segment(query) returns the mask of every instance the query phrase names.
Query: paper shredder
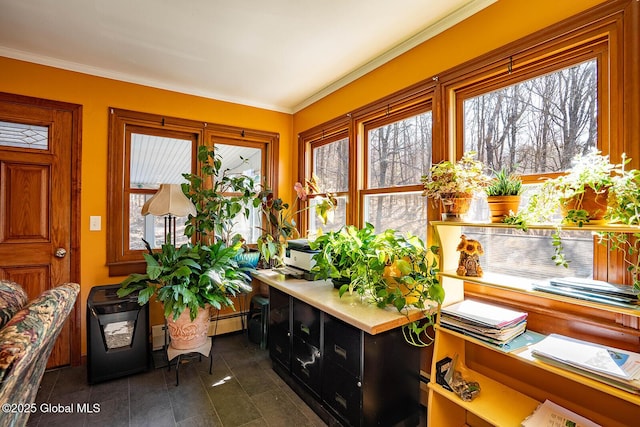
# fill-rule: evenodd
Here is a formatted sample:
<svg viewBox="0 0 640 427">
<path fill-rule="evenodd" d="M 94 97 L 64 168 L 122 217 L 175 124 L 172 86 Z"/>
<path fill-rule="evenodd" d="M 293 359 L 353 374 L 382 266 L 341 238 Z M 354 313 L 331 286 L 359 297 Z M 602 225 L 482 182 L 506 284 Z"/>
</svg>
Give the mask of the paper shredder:
<svg viewBox="0 0 640 427">
<path fill-rule="evenodd" d="M 87 300 L 87 371 L 89 384 L 100 382 L 148 370 L 150 365 L 148 332 L 149 328 L 149 322 L 148 303 L 141 307 L 137 301 L 137 292 L 122 298 L 117 295 L 119 284 L 92 287 Z"/>
</svg>

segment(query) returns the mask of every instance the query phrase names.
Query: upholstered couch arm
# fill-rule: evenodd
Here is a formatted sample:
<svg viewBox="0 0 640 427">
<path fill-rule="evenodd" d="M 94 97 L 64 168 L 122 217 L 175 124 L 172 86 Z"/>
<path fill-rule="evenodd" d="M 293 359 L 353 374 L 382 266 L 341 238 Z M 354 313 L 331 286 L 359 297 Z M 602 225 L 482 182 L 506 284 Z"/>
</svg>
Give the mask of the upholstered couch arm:
<svg viewBox="0 0 640 427">
<path fill-rule="evenodd" d="M 64 323 L 72 309 L 80 289 L 79 285 L 75 283 L 67 283 L 57 287 L 47 290 L 15 314 L 11 319 L 0 331 L 0 404 L 26 404 L 34 402 L 51 351 Z M 26 424 L 29 414 L 17 411 L 16 413 L 0 413 L 0 426 L 20 426 Z"/>
</svg>

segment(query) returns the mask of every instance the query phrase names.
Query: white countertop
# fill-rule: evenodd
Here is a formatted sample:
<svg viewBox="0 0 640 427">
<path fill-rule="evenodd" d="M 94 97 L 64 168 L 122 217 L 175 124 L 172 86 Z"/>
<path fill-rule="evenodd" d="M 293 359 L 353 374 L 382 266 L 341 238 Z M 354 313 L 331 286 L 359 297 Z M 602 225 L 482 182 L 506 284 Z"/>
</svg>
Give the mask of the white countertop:
<svg viewBox="0 0 640 427">
<path fill-rule="evenodd" d="M 361 299 L 360 295 L 346 293 L 341 297 L 330 281 L 308 281 L 300 279 L 285 279 L 284 275 L 272 270 L 259 270 L 253 273 L 253 277 L 306 303 L 372 335 L 387 331 L 425 317 L 421 310 L 414 309 L 409 311 L 408 316 L 399 312 L 393 306 L 382 309 Z"/>
</svg>

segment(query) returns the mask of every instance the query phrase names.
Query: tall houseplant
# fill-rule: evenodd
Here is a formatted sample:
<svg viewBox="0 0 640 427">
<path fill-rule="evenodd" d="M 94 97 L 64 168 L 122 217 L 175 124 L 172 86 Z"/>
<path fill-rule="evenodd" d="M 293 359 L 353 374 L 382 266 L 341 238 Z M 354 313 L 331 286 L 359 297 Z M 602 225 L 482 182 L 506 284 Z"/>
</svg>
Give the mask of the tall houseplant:
<svg viewBox="0 0 640 427">
<path fill-rule="evenodd" d="M 196 207 L 196 215 L 190 217 L 184 233 L 189 237 L 197 237 L 198 243 L 189 243 L 177 248 L 171 244 L 165 244 L 158 252 L 153 252 L 145 241 L 148 252 L 144 256 L 147 265 L 145 274 L 132 274 L 122 282 L 118 294 L 123 297 L 138 290 L 138 302 L 145 305 L 153 295 L 163 305 L 173 346 L 182 349 L 195 348 L 208 337 L 209 306 L 218 309 L 235 306 L 231 298 L 239 294 L 251 291 L 250 280 L 246 268 L 238 265 L 236 256 L 242 252 L 241 236 L 232 234 L 237 215 L 243 214 L 248 217 L 250 203 L 254 196 L 255 186 L 252 178 L 239 174 L 232 174 L 222 168 L 222 160 L 212 147 L 199 146 L 198 159 L 201 169 L 201 174 L 184 174 L 189 184 L 183 184 L 182 189 Z M 182 325 L 189 321 L 199 320 L 193 325 Z"/>
<path fill-rule="evenodd" d="M 423 195 L 431 199 L 435 202 L 439 202 L 442 220 L 460 220 L 468 211 L 475 193 L 488 185 L 490 179 L 485 175 L 483 163 L 474 158 L 476 152 L 465 152 L 461 159 L 455 162 L 449 161 L 443 161 L 431 167 L 428 175 L 424 175 L 420 178 L 423 185 Z"/>
<path fill-rule="evenodd" d="M 226 169 L 222 169 L 222 159 L 216 152 L 214 147 L 199 146 L 197 158 L 200 165 L 200 174 L 183 174 L 189 182 L 182 185 L 183 190 L 196 207 L 197 215 L 189 217 L 190 221 L 185 228 L 185 233 L 189 238 L 195 234 L 198 240 L 209 243 L 220 240 L 230 244 L 237 236 L 232 233 L 238 215 L 243 215 L 248 218 L 250 211 L 250 207 L 255 197 L 257 185 L 254 178 L 241 174 L 233 174 Z"/>
</svg>

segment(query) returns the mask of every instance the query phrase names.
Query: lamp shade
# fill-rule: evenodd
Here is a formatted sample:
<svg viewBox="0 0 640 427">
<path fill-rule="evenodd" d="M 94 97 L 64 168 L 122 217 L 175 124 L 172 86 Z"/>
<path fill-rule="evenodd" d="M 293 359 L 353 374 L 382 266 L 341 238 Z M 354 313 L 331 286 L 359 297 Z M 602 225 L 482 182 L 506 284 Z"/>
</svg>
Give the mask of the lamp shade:
<svg viewBox="0 0 640 427">
<path fill-rule="evenodd" d="M 193 216 L 197 215 L 196 209 L 192 202 L 185 196 L 179 184 L 161 184 L 157 193 L 143 205 L 141 213 L 143 215 L 151 214 L 157 216 L 169 215 L 179 217 L 184 217 L 190 214 Z"/>
</svg>

